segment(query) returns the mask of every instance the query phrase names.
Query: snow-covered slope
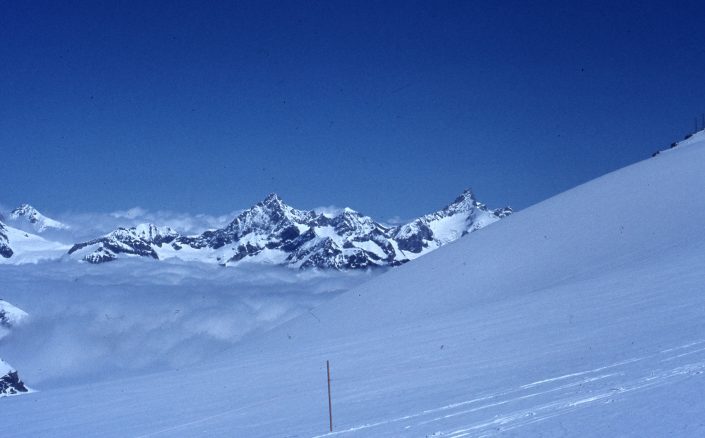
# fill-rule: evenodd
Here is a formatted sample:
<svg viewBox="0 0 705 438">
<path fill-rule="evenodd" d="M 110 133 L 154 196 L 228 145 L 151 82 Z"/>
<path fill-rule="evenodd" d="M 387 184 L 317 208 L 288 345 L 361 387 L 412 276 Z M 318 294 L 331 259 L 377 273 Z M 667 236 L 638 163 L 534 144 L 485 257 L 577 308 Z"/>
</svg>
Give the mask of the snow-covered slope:
<svg viewBox="0 0 705 438">
<path fill-rule="evenodd" d="M 65 230 L 69 228 L 69 226 L 60 222 L 45 216 L 32 206 L 28 204 L 22 204 L 11 212 L 9 219 L 9 223 L 17 228 L 38 233 L 42 233 L 49 230 Z"/>
<path fill-rule="evenodd" d="M 203 365 L 102 384 L 48 390 L 13 399 L 3 405 L 3 414 L 23 427 L 12 430 L 18 436 L 264 436 L 477 437 L 500 436 L 704 436 L 702 413 L 705 409 L 705 261 L 705 177 L 705 135 L 697 135 L 678 148 L 582 185 L 380 276 L 324 305 Z M 325 360 L 331 361 L 334 434 L 328 432 Z"/>
<path fill-rule="evenodd" d="M 208 231 L 196 236 L 180 236 L 170 229 L 162 230 L 151 224 L 129 229 L 119 229 L 103 237 L 74 245 L 69 252 L 91 263 L 99 263 L 114 260 L 121 254 L 143 256 L 156 259 L 177 258 L 190 261 L 216 262 L 223 265 L 246 263 L 282 264 L 302 269 L 315 268 L 344 270 L 399 265 L 499 220 L 512 212 L 510 208 L 491 210 L 476 200 L 471 191 L 467 190 L 451 204 L 438 212 L 427 215 L 401 227 L 387 227 L 349 208 L 336 215 L 329 215 L 296 209 L 286 204 L 276 194 L 271 194 L 261 202 L 244 211 L 224 228 Z M 139 228 L 155 230 L 153 234 L 141 232 Z"/>
<path fill-rule="evenodd" d="M 71 246 L 57 242 L 48 240 L 41 237 L 0 223 L 0 260 L 0 264 L 11 264 L 34 263 L 45 260 L 52 260 L 61 258 Z"/>
</svg>

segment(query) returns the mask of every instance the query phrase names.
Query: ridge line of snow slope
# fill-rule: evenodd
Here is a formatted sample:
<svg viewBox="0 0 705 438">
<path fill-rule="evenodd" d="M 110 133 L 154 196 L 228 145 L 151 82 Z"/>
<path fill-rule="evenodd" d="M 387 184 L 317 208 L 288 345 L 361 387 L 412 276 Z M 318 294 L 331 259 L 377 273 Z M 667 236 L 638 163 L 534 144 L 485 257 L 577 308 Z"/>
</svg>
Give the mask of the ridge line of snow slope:
<svg viewBox="0 0 705 438">
<path fill-rule="evenodd" d="M 701 235 L 701 224 L 705 222 L 704 196 L 705 192 L 705 177 L 700 178 L 702 168 L 697 165 L 705 154 L 705 134 L 690 138 L 695 147 L 669 151 L 672 155 L 642 161 L 602 176 L 512 215 L 494 226 L 448 245 L 424 257 L 423 271 L 419 262 L 402 266 L 361 286 L 322 307 L 346 307 L 348 315 L 356 315 L 357 301 L 364 301 L 362 307 L 379 309 L 373 301 L 387 301 L 390 293 L 396 293 L 401 303 L 405 293 L 400 290 L 400 280 L 424 290 L 437 291 L 441 285 L 458 289 L 471 289 L 473 294 L 451 294 L 446 291 L 444 298 L 456 298 L 452 301 L 429 301 L 426 306 L 407 306 L 415 312 L 410 317 L 428 314 L 432 309 L 442 312 L 452 311 L 458 306 L 485 300 L 499 300 L 506 294 L 517 294 L 534 291 L 546 284 L 568 281 L 574 278 L 638 259 L 653 257 L 655 253 L 645 253 L 643 242 L 648 236 L 649 246 L 663 250 L 691 244 L 694 236 Z M 642 175 L 646 177 L 641 192 L 636 192 L 622 182 Z M 472 282 L 472 288 L 463 283 L 443 284 L 443 279 L 454 273 Z M 636 223 L 632 222 L 633 211 L 643 205 L 652 206 L 642 220 Z M 677 156 L 678 161 L 687 162 L 688 169 L 674 168 L 666 161 Z M 678 200 L 672 200 L 669 189 L 663 189 L 663 183 L 670 188 L 677 186 L 681 192 Z M 693 208 L 685 211 L 678 208 L 683 199 L 692 200 Z M 609 186 L 609 191 L 595 190 L 599 186 Z M 521 275 L 521 282 L 517 284 L 515 275 Z M 476 249 L 475 254 L 468 250 L 471 245 Z M 576 228 L 564 226 L 567 221 Z M 519 239 L 522 245 L 513 245 Z"/>
<path fill-rule="evenodd" d="M 194 368 L 93 386 L 38 393 L 12 400 L 3 411 L 24 425 L 18 436 L 34 436 L 51 431 L 54 436 L 92 435 L 173 436 L 314 436 L 327 432 L 325 360 L 332 361 L 334 428 L 351 436 L 535 436 L 540 434 L 566 436 L 699 436 L 705 433 L 701 418 L 705 402 L 705 308 L 702 304 L 705 238 L 701 231 L 705 218 L 705 145 L 701 138 L 685 147 L 616 171 L 550 199 L 373 280 L 304 315 L 221 356 L 218 361 Z M 198 382 L 199 391 L 184 393 L 184 382 Z"/>
</svg>

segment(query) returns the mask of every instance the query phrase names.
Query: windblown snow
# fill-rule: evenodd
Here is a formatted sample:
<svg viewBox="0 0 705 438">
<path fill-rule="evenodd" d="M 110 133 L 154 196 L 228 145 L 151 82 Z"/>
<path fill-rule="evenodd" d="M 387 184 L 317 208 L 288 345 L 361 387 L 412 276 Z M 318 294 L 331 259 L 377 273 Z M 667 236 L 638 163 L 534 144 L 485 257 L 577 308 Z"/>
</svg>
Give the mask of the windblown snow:
<svg viewBox="0 0 705 438">
<path fill-rule="evenodd" d="M 3 400 L 3 415 L 13 420 L 15 436 L 126 436 L 369 437 L 606 436 L 704 436 L 705 399 L 705 233 L 701 232 L 705 217 L 705 134 L 700 132 L 670 151 L 604 176 L 552 198 L 366 282 L 280 326 L 213 355 L 197 365 L 93 384 L 49 387 L 29 395 Z M 329 433 L 325 360 L 331 361 L 333 432 Z M 20 302 L 22 291 L 15 291 L 11 301 Z"/>
</svg>

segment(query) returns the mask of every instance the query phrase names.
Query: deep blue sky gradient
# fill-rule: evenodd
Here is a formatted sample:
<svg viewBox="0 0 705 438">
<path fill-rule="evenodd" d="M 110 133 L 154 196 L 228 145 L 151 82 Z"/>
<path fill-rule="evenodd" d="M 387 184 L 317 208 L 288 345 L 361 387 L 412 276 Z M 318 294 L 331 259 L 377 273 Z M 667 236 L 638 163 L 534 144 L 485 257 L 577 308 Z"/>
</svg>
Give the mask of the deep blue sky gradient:
<svg viewBox="0 0 705 438">
<path fill-rule="evenodd" d="M 473 186 L 480 199 L 494 207 L 506 205 L 523 208 L 607 172 L 643 159 L 693 129 L 693 118 L 705 111 L 705 6 L 702 1 L 660 2 L 605 2 L 481 1 L 474 2 L 204 1 L 22 2 L 0 0 L 0 201 L 8 206 L 27 201 L 44 211 L 108 211 L 136 207 L 217 214 L 248 206 L 275 191 L 289 203 L 304 209 L 324 205 L 350 206 L 379 219 L 416 216 L 444 206 L 466 187 Z"/>
</svg>

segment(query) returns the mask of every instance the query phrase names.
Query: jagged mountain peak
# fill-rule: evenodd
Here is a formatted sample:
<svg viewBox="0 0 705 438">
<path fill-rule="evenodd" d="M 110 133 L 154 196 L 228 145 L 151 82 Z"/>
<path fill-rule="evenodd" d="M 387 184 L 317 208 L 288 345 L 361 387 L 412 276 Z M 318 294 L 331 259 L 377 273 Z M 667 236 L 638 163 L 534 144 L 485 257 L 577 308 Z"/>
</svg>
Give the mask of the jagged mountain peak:
<svg viewBox="0 0 705 438">
<path fill-rule="evenodd" d="M 450 204 L 438 211 L 421 217 L 399 227 L 394 237 L 398 244 L 400 249 L 406 253 L 411 253 L 412 258 L 453 241 L 469 233 L 480 229 L 510 214 L 511 209 L 507 207 L 493 211 L 488 210 L 486 206 L 478 201 L 472 189 L 467 188 Z"/>
<path fill-rule="evenodd" d="M 475 208 L 486 209 L 485 205 L 477 201 L 474 192 L 471 188 L 467 188 L 450 204 L 443 209 L 452 213 L 461 212 L 465 212 Z"/>
<path fill-rule="evenodd" d="M 262 231 L 268 231 L 283 226 L 285 227 L 294 224 L 303 224 L 312 219 L 316 215 L 313 212 L 296 209 L 284 203 L 280 197 L 275 193 L 271 193 L 262 201 L 244 211 L 233 220 L 227 227 L 229 231 L 241 236 L 248 233 Z"/>
<path fill-rule="evenodd" d="M 475 201 L 476 199 L 475 194 L 472 188 L 466 188 L 455 200 L 453 203 L 456 203 L 469 200 Z"/>
<path fill-rule="evenodd" d="M 30 217 L 30 221 L 32 216 L 36 216 L 40 214 L 34 207 L 29 204 L 24 203 L 19 206 L 13 210 L 12 209 L 11 215 L 16 218 L 20 216 L 26 216 Z"/>
<path fill-rule="evenodd" d="M 271 193 L 262 200 L 239 214 L 226 227 L 207 231 L 195 236 L 181 236 L 169 228 L 160 228 L 153 224 L 143 224 L 129 229 L 121 228 L 101 238 L 75 245 L 68 253 L 77 253 L 86 261 L 97 263 L 116 259 L 119 254 L 145 256 L 157 259 L 176 257 L 191 260 L 214 261 L 226 265 L 247 261 L 283 264 L 304 269 L 309 268 L 357 269 L 378 266 L 396 266 L 499 220 L 501 216 L 477 201 L 472 190 L 467 189 L 452 203 L 443 209 L 417 219 L 400 227 L 388 227 L 353 209 L 347 208 L 337 211 L 335 215 L 297 209 L 288 205 L 275 193 Z"/>
<path fill-rule="evenodd" d="M 509 206 L 491 210 L 489 210 L 485 204 L 478 201 L 473 190 L 469 188 L 463 191 L 454 201 L 438 213 L 445 213 L 451 215 L 470 212 L 474 210 L 479 210 L 485 212 L 489 212 L 499 219 L 503 218 L 513 213 L 513 209 Z"/>
<path fill-rule="evenodd" d="M 362 214 L 350 208 L 346 208 L 339 214 L 331 219 L 331 223 L 340 234 L 346 236 L 350 236 L 354 235 L 360 238 L 368 238 L 372 234 L 382 234 L 387 232 L 388 228 L 376 222 L 370 217 Z"/>
<path fill-rule="evenodd" d="M 262 205 L 269 206 L 280 206 L 285 205 L 283 201 L 275 192 L 268 194 L 261 203 Z"/>
<path fill-rule="evenodd" d="M 276 193 L 271 193 L 262 200 L 243 213 L 260 209 L 262 209 L 270 214 L 277 214 L 292 215 L 297 217 L 309 212 L 298 210 L 285 203 Z"/>
</svg>

